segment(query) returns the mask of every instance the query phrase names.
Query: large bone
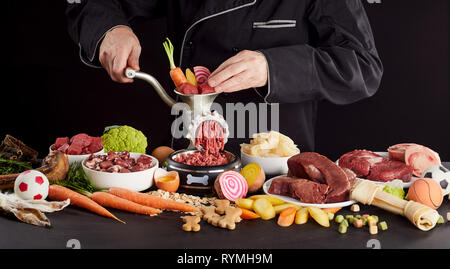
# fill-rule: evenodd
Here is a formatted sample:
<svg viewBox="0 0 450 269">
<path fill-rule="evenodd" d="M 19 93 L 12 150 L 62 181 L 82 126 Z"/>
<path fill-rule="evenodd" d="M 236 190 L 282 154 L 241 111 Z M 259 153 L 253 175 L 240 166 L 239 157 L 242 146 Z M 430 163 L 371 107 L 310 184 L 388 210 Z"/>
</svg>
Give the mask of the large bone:
<svg viewBox="0 0 450 269">
<path fill-rule="evenodd" d="M 430 230 L 434 228 L 439 218 L 439 213 L 435 210 L 429 207 L 414 201 L 407 201 L 383 191 L 383 187 L 375 184 L 367 180 L 358 180 L 354 186 L 350 193 L 350 198 L 367 205 L 373 205 L 388 211 L 392 213 L 404 216 L 410 220 L 415 226 L 421 230 L 426 231 Z"/>
</svg>

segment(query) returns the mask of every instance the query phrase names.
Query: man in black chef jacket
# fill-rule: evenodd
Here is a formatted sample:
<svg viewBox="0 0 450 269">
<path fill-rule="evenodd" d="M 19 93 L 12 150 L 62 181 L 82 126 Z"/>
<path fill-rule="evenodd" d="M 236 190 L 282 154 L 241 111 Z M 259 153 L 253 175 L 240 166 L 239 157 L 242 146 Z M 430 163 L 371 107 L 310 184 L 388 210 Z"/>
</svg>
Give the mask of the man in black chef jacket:
<svg viewBox="0 0 450 269">
<path fill-rule="evenodd" d="M 70 33 L 75 42 L 79 44 L 81 60 L 91 66 L 103 66 L 115 82 L 132 82 L 124 76 L 124 69 L 128 66 L 139 70 L 139 57 L 141 50 L 138 39 L 133 33 L 130 24 L 134 18 L 141 17 L 150 19 L 166 15 L 171 39 L 175 47 L 175 61 L 183 70 L 199 65 L 205 66 L 214 71 L 208 83 L 223 93 L 215 101 L 219 103 L 279 103 L 279 131 L 292 138 L 302 151 L 314 151 L 314 132 L 318 102 L 324 100 L 341 105 L 349 104 L 371 96 L 377 91 L 383 71 L 367 16 L 360 0 L 159 0 L 82 0 L 68 5 L 67 13 Z M 246 139 L 230 139 L 226 147 L 235 153 L 239 152 L 239 144 L 250 140 Z"/>
</svg>

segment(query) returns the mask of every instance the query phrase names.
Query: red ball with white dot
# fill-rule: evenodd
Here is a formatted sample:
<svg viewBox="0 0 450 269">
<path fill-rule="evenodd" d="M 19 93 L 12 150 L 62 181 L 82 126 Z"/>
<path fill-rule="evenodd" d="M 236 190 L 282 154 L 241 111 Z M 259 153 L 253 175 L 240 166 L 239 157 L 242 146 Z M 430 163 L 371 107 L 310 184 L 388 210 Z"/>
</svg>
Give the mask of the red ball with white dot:
<svg viewBox="0 0 450 269">
<path fill-rule="evenodd" d="M 16 195 L 20 198 L 24 200 L 43 200 L 47 198 L 49 186 L 49 182 L 46 176 L 42 173 L 36 170 L 28 170 L 23 172 L 16 178 L 14 186 L 14 191 Z"/>
</svg>

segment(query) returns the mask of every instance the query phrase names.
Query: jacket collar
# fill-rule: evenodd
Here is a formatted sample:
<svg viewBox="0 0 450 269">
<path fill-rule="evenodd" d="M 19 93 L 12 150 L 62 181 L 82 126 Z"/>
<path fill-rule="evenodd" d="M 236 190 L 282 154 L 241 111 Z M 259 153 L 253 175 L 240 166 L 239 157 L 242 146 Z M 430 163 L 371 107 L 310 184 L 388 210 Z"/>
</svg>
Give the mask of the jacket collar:
<svg viewBox="0 0 450 269">
<path fill-rule="evenodd" d="M 215 16 L 231 12 L 237 9 L 255 4 L 256 0 L 205 0 L 202 7 L 196 15 L 193 21 L 194 23 L 199 20 L 212 16 Z"/>
<path fill-rule="evenodd" d="M 258 0 L 205 0 L 202 7 L 199 11 L 195 16 L 195 18 L 190 26 L 186 31 L 183 38 L 181 49 L 179 66 L 183 65 L 182 64 L 184 47 L 187 37 L 192 29 L 199 23 L 208 19 L 228 13 L 236 10 L 254 5 Z"/>
</svg>

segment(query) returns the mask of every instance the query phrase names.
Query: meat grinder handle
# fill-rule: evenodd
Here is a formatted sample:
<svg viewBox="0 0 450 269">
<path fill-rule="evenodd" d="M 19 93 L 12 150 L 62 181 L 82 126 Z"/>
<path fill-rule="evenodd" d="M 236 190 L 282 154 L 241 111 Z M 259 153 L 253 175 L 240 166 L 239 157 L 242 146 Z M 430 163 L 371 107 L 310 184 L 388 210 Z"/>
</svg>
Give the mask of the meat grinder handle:
<svg viewBox="0 0 450 269">
<path fill-rule="evenodd" d="M 141 79 L 147 82 L 152 85 L 152 86 L 157 93 L 164 102 L 171 107 L 176 104 L 176 101 L 168 95 L 164 88 L 161 85 L 154 77 L 146 73 L 139 71 L 137 71 L 131 68 L 126 68 L 125 73 L 126 77 L 131 79 L 136 78 Z"/>
</svg>

